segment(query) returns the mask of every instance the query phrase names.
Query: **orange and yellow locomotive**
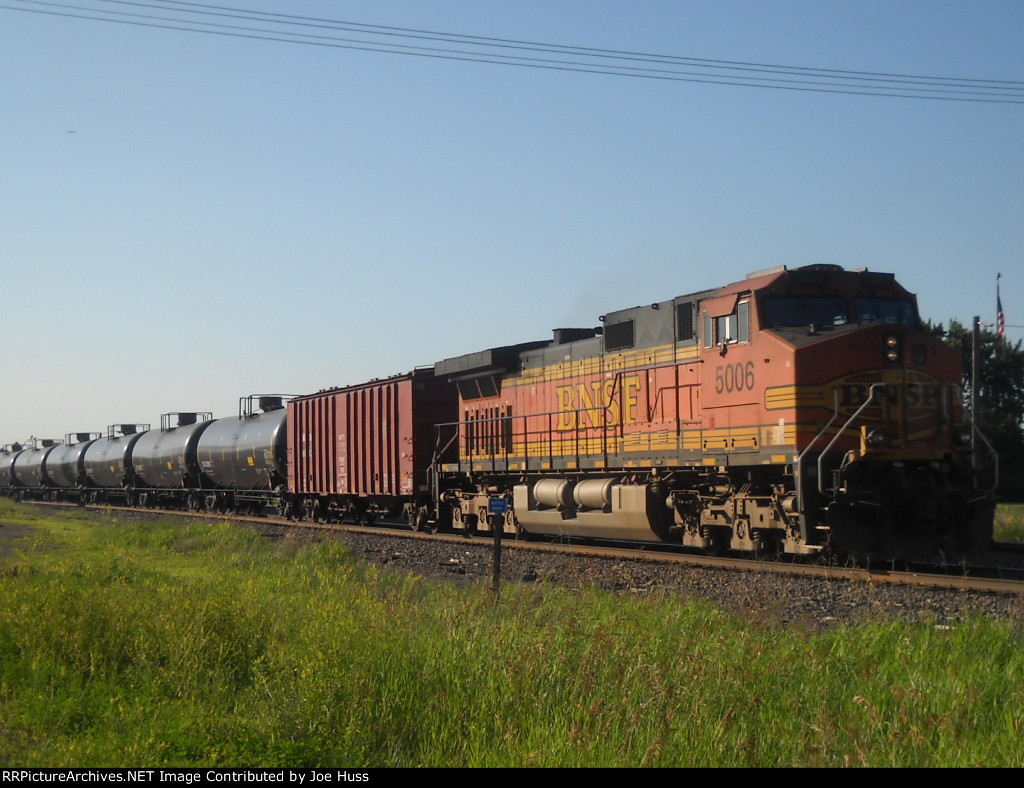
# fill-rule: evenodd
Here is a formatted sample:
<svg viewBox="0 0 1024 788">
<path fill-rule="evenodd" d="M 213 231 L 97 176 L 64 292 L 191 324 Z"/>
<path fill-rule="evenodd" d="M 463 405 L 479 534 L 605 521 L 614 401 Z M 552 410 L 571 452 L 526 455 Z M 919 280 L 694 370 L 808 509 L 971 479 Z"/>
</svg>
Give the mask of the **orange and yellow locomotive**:
<svg viewBox="0 0 1024 788">
<path fill-rule="evenodd" d="M 488 502 L 496 496 L 508 499 L 505 532 L 651 541 L 677 541 L 713 552 L 726 548 L 814 555 L 828 545 L 858 556 L 886 558 L 960 555 L 985 549 L 990 538 L 994 505 L 991 488 L 976 471 L 971 427 L 963 408 L 959 354 L 922 329 L 915 298 L 889 274 L 816 265 L 759 272 L 740 282 L 602 316 L 600 329 L 555 329 L 553 340 L 487 350 L 438 362 L 434 373 L 457 384 L 459 421 L 442 427 L 438 445 L 459 447 L 458 459 L 437 464 L 437 516 L 457 528 L 489 528 Z"/>
</svg>

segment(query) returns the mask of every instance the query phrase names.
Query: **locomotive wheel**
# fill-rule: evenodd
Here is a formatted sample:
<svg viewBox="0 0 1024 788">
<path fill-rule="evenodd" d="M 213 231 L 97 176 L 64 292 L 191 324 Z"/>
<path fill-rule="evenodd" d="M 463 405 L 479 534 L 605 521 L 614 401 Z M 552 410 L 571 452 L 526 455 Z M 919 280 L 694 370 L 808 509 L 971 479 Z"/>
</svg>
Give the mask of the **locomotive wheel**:
<svg viewBox="0 0 1024 788">
<path fill-rule="evenodd" d="M 442 503 L 438 510 L 435 522 L 435 529 L 440 533 L 450 533 L 454 531 L 454 521 L 455 511 L 448 504 Z"/>
<path fill-rule="evenodd" d="M 720 557 L 724 552 L 724 546 L 722 540 L 718 538 L 713 537 L 707 540 L 704 549 L 705 554 L 711 557 Z"/>
<path fill-rule="evenodd" d="M 705 543 L 703 549 L 708 556 L 717 557 L 723 555 L 726 550 L 728 539 L 722 529 L 712 526 L 707 526 L 702 529 L 702 535 Z"/>
<path fill-rule="evenodd" d="M 752 534 L 755 545 L 755 555 L 759 558 L 765 560 L 776 560 L 783 554 L 784 550 L 781 539 L 779 534 L 768 529 L 754 529 Z"/>
</svg>

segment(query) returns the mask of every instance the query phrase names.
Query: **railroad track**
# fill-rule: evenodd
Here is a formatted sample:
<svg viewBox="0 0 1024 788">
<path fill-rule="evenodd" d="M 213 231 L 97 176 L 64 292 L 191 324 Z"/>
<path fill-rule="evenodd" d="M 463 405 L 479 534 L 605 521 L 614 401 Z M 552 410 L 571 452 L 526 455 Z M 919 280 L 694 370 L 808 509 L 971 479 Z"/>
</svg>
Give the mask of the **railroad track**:
<svg viewBox="0 0 1024 788">
<path fill-rule="evenodd" d="M 645 545 L 638 547 L 577 542 L 523 541 L 505 539 L 501 541 L 501 551 L 529 551 L 548 554 L 602 559 L 610 561 L 691 567 L 810 579 L 828 580 L 1014 595 L 1024 597 L 1024 566 L 998 565 L 999 556 L 1024 556 L 1024 545 L 1016 543 L 997 543 L 991 552 L 992 565 L 967 567 L 959 565 L 920 565 L 904 567 L 848 567 L 754 559 L 747 557 L 713 557 L 671 546 Z M 458 534 L 414 532 L 403 522 L 379 522 L 373 526 L 288 520 L 283 518 L 190 511 L 160 510 L 45 502 L 31 502 L 34 506 L 59 508 L 86 509 L 99 512 L 119 513 L 138 517 L 174 517 L 236 523 L 263 530 L 280 529 L 287 531 L 366 535 L 397 540 L 421 540 L 481 550 L 493 549 L 491 536 L 469 537 Z"/>
</svg>

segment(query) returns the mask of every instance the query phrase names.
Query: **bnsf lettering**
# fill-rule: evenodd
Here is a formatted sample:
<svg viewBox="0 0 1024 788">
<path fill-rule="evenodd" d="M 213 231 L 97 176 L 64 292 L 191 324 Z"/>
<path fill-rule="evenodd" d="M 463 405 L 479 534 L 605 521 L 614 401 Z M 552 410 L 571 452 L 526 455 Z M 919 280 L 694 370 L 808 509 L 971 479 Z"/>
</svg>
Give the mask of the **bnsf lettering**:
<svg viewBox="0 0 1024 788">
<path fill-rule="evenodd" d="M 639 374 L 623 378 L 618 383 L 615 379 L 595 380 L 584 383 L 556 387 L 557 409 L 559 415 L 556 430 L 561 432 L 590 427 L 606 427 L 635 424 L 637 407 L 641 385 Z"/>
<path fill-rule="evenodd" d="M 910 383 L 905 387 L 894 385 L 885 385 L 880 396 L 882 400 L 891 406 L 899 406 L 902 393 L 905 406 L 911 407 L 934 408 L 940 400 L 941 394 L 941 387 L 936 384 L 926 384 Z M 871 387 L 867 384 L 843 384 L 839 386 L 841 407 L 859 407 L 867 401 Z"/>
<path fill-rule="evenodd" d="M 906 389 L 906 399 L 908 407 L 919 407 L 931 409 L 937 406 L 941 399 L 941 387 L 938 385 L 923 385 L 915 383 L 910 383 Z"/>
</svg>

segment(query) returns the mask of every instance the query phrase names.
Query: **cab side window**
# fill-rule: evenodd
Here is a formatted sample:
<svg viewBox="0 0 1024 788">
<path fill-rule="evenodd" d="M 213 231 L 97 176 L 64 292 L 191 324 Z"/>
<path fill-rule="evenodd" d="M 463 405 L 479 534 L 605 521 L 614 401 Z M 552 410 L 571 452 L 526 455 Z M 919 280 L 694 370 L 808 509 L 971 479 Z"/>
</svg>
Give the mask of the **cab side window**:
<svg viewBox="0 0 1024 788">
<path fill-rule="evenodd" d="M 730 314 L 713 318 L 705 312 L 704 317 L 704 346 L 709 347 L 741 342 L 745 343 L 750 341 L 750 303 L 748 299 L 738 303 L 735 311 Z"/>
</svg>

